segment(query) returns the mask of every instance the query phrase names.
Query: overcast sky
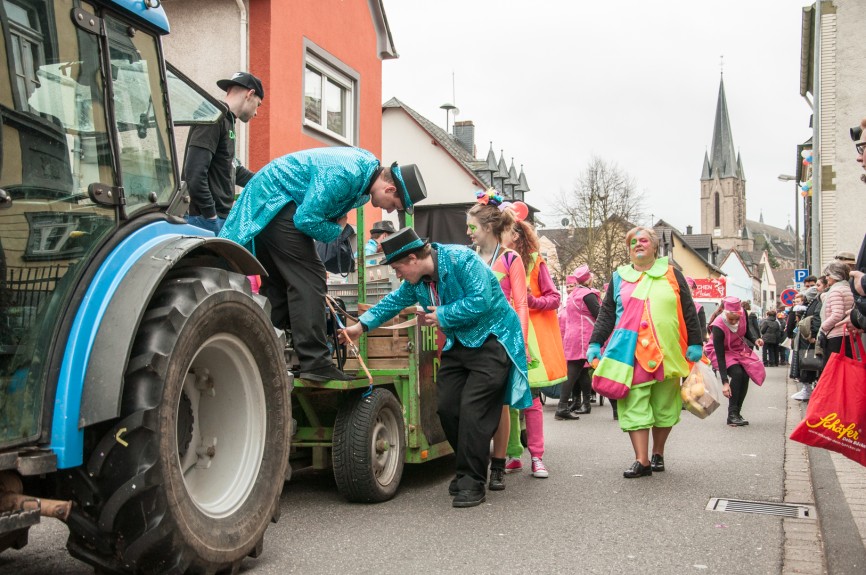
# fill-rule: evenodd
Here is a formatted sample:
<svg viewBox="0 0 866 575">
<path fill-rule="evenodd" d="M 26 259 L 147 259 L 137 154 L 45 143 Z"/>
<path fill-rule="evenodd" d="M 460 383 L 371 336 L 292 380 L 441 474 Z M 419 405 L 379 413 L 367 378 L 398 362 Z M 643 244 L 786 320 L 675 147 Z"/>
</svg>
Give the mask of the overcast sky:
<svg viewBox="0 0 866 575">
<path fill-rule="evenodd" d="M 734 143 L 741 155 L 746 178 L 747 218 L 757 220 L 763 209 L 764 222 L 781 227 L 794 220 L 794 183 L 777 181 L 778 174 L 794 174 L 796 145 L 811 137 L 809 106 L 799 94 L 801 10 L 809 2 L 794 0 L 723 0 L 719 1 L 573 0 L 385 0 L 384 5 L 399 59 L 383 62 L 383 100 L 395 97 L 444 128 L 446 114 L 439 106 L 454 99 L 460 111 L 456 119 L 474 121 L 478 158 L 485 158 L 492 140 L 498 159 L 500 150 L 519 167 L 522 163 L 531 189 L 526 201 L 542 210 L 539 218 L 551 227 L 559 227 L 560 215 L 552 212 L 548 197 L 571 188 L 593 154 L 617 165 L 634 178 L 646 197 L 646 220 L 663 218 L 683 231 L 690 224 L 700 233 L 700 179 L 704 155 L 711 144 L 720 77 L 720 56 L 724 56 L 724 81 Z"/>
</svg>

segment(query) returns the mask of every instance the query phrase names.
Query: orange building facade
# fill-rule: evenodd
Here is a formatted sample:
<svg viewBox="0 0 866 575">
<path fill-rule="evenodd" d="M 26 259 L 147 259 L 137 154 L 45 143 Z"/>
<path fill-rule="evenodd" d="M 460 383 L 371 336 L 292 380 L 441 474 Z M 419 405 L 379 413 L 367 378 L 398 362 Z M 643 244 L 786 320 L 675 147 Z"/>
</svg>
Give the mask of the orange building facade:
<svg viewBox="0 0 866 575">
<path fill-rule="evenodd" d="M 380 0 L 249 0 L 186 0 L 182 3 L 165 3 L 173 33 L 165 41 L 169 60 L 217 97 L 221 95 L 214 82 L 244 68 L 262 79 L 266 95 L 257 115 L 241 134 L 242 162 L 253 171 L 275 158 L 299 150 L 319 147 L 351 145 L 366 149 L 382 158 L 382 60 L 397 57 Z M 381 210 L 366 204 L 365 219 L 368 224 L 381 219 Z"/>
</svg>

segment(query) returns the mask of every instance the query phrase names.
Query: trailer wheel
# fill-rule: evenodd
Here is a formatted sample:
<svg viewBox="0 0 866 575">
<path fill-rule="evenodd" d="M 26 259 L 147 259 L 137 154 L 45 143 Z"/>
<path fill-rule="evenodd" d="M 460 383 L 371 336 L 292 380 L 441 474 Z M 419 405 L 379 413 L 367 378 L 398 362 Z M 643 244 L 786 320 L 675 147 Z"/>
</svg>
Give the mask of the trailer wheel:
<svg viewBox="0 0 866 575">
<path fill-rule="evenodd" d="M 264 298 L 252 295 L 245 276 L 211 268 L 173 269 L 154 294 L 136 335 L 127 369 L 120 418 L 86 439 L 85 464 L 72 481 L 76 505 L 70 526 L 69 551 L 102 571 L 132 573 L 212 573 L 222 570 L 237 570 L 246 555 L 258 556 L 268 524 L 278 517 L 279 501 L 288 462 L 291 382 L 285 367 L 280 339 L 273 330 Z"/>
<path fill-rule="evenodd" d="M 340 407 L 335 421 L 333 441 L 333 465 L 335 478 L 339 491 L 347 500 L 355 502 L 381 502 L 391 499 L 397 491 L 402 475 L 405 456 L 405 432 L 402 406 L 392 392 L 386 389 L 376 388 L 366 397 L 357 395 Z"/>
</svg>

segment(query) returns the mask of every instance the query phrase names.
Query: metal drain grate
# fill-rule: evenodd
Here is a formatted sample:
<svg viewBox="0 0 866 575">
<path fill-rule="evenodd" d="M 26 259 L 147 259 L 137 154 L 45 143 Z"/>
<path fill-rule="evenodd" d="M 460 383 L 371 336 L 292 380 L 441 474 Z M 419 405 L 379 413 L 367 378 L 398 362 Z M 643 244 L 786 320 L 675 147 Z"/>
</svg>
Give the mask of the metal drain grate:
<svg viewBox="0 0 866 575">
<path fill-rule="evenodd" d="M 722 498 L 711 498 L 706 508 L 708 511 L 731 512 L 771 515 L 801 519 L 814 519 L 817 517 L 815 507 L 810 505 L 778 503 L 739 500 Z"/>
</svg>

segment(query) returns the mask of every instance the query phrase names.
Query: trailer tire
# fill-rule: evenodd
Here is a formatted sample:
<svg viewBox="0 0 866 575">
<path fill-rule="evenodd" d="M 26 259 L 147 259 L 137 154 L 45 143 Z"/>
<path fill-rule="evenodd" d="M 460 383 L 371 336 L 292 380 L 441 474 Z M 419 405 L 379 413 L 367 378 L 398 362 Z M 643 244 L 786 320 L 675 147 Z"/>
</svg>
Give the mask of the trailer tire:
<svg viewBox="0 0 866 575">
<path fill-rule="evenodd" d="M 332 454 L 334 474 L 339 491 L 348 500 L 354 502 L 382 502 L 390 499 L 396 494 L 402 475 L 405 457 L 405 431 L 402 406 L 391 391 L 380 387 L 365 395 L 355 395 L 341 406 L 337 413 L 334 429 Z"/>
<path fill-rule="evenodd" d="M 75 503 L 67 546 L 72 554 L 102 571 L 143 574 L 170 573 L 212 573 L 223 570 L 237 570 L 244 557 L 260 555 L 265 529 L 279 514 L 279 500 L 288 463 L 291 410 L 289 395 L 291 384 L 284 362 L 282 345 L 271 324 L 265 298 L 253 296 L 245 276 L 213 268 L 185 268 L 170 271 L 153 296 L 136 335 L 127 369 L 119 419 L 85 433 L 85 463 L 71 482 Z"/>
</svg>

